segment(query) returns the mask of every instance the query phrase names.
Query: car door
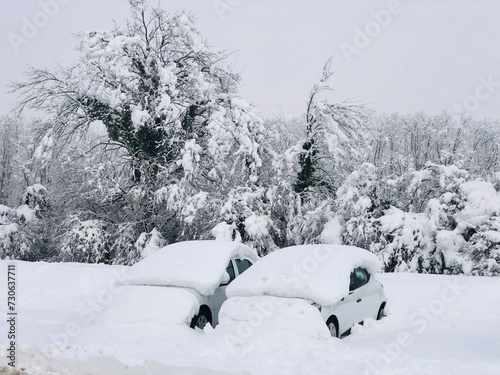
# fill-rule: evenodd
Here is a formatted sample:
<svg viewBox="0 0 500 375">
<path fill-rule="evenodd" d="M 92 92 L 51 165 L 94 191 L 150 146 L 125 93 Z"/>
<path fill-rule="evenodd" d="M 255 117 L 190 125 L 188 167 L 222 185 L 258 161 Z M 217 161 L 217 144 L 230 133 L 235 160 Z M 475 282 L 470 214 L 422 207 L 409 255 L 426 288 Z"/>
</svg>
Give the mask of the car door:
<svg viewBox="0 0 500 375">
<path fill-rule="evenodd" d="M 370 318 L 376 319 L 380 305 L 380 283 L 366 270 L 364 270 L 367 276 L 367 282 L 359 288 L 360 292 L 360 297 L 362 300 L 360 304 L 361 310 L 361 320 L 365 319 Z"/>
<path fill-rule="evenodd" d="M 372 289 L 374 289 L 370 287 L 370 275 L 368 271 L 362 267 L 358 267 L 353 271 L 351 275 L 354 285 L 354 291 L 356 295 L 356 315 L 357 321 L 354 323 L 360 323 L 365 319 L 372 316 L 372 307 L 374 294 Z"/>
<path fill-rule="evenodd" d="M 353 325 L 360 322 L 362 319 L 361 302 L 362 304 L 362 291 L 359 287 L 362 283 L 358 278 L 354 269 L 350 275 L 349 294 L 343 298 L 329 309 L 325 309 L 324 313 L 326 314 L 325 318 L 327 318 L 331 315 L 335 315 L 337 317 L 339 325 L 339 333 L 342 335 Z"/>
<path fill-rule="evenodd" d="M 334 315 L 337 317 L 339 326 L 338 329 L 340 335 L 344 334 L 349 328 L 357 322 L 359 317 L 358 304 L 356 301 L 358 298 L 358 293 L 354 290 L 349 292 L 349 294 L 333 305 L 331 310 L 327 308 L 323 310 L 326 314 L 325 319 L 327 319 L 330 315 Z"/>
</svg>

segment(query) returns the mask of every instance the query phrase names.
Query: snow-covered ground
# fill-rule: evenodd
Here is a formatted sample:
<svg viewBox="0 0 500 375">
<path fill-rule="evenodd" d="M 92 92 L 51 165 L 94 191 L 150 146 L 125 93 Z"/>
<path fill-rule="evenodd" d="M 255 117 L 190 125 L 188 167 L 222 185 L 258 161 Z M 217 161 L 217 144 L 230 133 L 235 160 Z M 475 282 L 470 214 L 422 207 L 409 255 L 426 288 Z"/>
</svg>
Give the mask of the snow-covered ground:
<svg viewBox="0 0 500 375">
<path fill-rule="evenodd" d="M 185 326 L 164 326 L 152 320 L 132 323 L 109 321 L 101 312 L 118 300 L 122 289 L 114 284 L 126 267 L 116 266 L 16 262 L 17 298 L 18 367 L 25 367 L 27 374 L 209 374 L 420 374 L 500 374 L 500 278 L 442 276 L 411 274 L 379 274 L 389 300 L 388 316 L 381 321 L 367 321 L 364 326 L 354 326 L 352 334 L 344 339 L 319 340 L 285 331 L 274 330 L 257 322 L 195 331 Z M 0 261 L 0 310 L 3 316 L 0 320 L 0 364 L 6 365 L 7 340 L 6 305 L 7 262 Z"/>
</svg>

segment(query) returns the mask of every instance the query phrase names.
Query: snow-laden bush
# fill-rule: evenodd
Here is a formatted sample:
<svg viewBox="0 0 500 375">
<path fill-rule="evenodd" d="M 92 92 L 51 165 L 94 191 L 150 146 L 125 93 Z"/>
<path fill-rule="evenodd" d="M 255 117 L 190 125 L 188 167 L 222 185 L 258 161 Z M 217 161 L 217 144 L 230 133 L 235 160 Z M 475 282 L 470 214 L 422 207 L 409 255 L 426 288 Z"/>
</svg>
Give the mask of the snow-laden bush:
<svg viewBox="0 0 500 375">
<path fill-rule="evenodd" d="M 302 201 L 299 195 L 297 198 L 297 207 L 290 221 L 290 228 L 291 244 L 296 245 L 324 243 L 326 241 L 331 242 L 336 233 L 338 233 L 338 227 L 334 227 L 334 220 L 338 218 L 334 208 L 334 203 L 333 199 L 325 199 L 321 201 L 316 200 L 312 201 L 310 200 Z M 329 230 L 335 231 L 331 234 Z"/>
<path fill-rule="evenodd" d="M 167 242 L 159 231 L 155 228 L 149 232 L 137 233 L 137 225 L 133 223 L 126 223 L 118 226 L 114 232 L 110 236 L 110 252 L 113 264 L 118 264 L 131 265 L 153 253 L 157 250 L 165 246 Z"/>
<path fill-rule="evenodd" d="M 425 215 L 421 213 L 411 213 L 405 212 L 395 207 L 390 207 L 378 221 L 380 224 L 380 234 L 379 242 L 374 243 L 370 246 L 370 250 L 378 254 L 382 261 L 386 272 L 423 272 L 428 268 L 427 264 L 428 254 L 434 247 L 432 235 L 429 229 L 428 221 Z"/>
<path fill-rule="evenodd" d="M 496 276 L 500 275 L 500 259 L 499 255 L 500 247 L 500 236 L 498 235 L 500 227 L 500 194 L 490 182 L 475 180 L 461 184 L 461 193 L 464 198 L 463 208 L 454 215 L 456 223 L 455 231 L 463 237 L 465 242 L 461 252 L 466 255 L 472 264 L 472 270 L 469 271 L 476 275 Z"/>
<path fill-rule="evenodd" d="M 48 195 L 46 187 L 38 183 L 31 186 L 28 186 L 24 195 L 23 199 L 25 204 L 33 210 L 39 218 L 49 208 Z"/>
<path fill-rule="evenodd" d="M 160 232 L 155 228 L 151 232 L 147 233 L 142 233 L 136 241 L 135 244 L 135 248 L 140 255 L 140 259 L 143 259 L 152 254 L 157 250 L 165 246 L 166 242 Z"/>
<path fill-rule="evenodd" d="M 438 199 L 431 199 L 427 204 L 426 213 L 435 235 L 435 250 L 430 253 L 430 272 L 437 273 L 455 274 L 460 273 L 482 275 L 489 275 L 498 274 L 498 250 L 500 246 L 499 237 L 494 235 L 498 228 L 500 208 L 500 195 L 495 189 L 492 183 L 478 180 L 453 182 L 445 187 Z"/>
<path fill-rule="evenodd" d="M 499 275 L 499 262 L 500 237 L 496 235 L 499 229 L 500 195 L 491 182 L 476 180 L 470 180 L 467 172 L 454 166 L 427 164 L 423 170 L 409 173 L 410 179 L 404 178 L 399 181 L 411 181 L 405 187 L 410 196 L 408 205 L 403 205 L 404 210 L 393 206 L 377 220 L 380 225 L 380 237 L 369 248 L 381 256 L 387 271 L 412 271 L 450 274 Z"/>
<path fill-rule="evenodd" d="M 489 276 L 500 276 L 500 221 L 497 217 L 493 226 L 474 234 L 465 246 L 464 251 L 469 254 L 473 264 L 471 273 L 474 275 Z"/>
<path fill-rule="evenodd" d="M 461 169 L 454 165 L 440 165 L 428 162 L 421 170 L 411 170 L 399 177 L 396 182 L 400 194 L 394 204 L 398 207 L 402 209 L 414 212 L 421 212 L 425 211 L 428 201 L 432 199 L 436 199 L 446 194 L 450 194 L 457 193 L 460 185 L 469 179 L 469 174 L 466 170 Z"/>
<path fill-rule="evenodd" d="M 31 261 L 45 259 L 48 257 L 50 252 L 47 248 L 44 232 L 45 232 L 43 216 L 50 207 L 46 188 L 38 183 L 27 187 L 23 197 L 24 204 L 14 209 L 0 205 L 0 258 L 7 258 Z"/>
<path fill-rule="evenodd" d="M 23 205 L 15 209 L 0 205 L 0 259 L 6 258 L 24 260 L 38 260 L 43 258 L 44 251 L 37 246 L 37 232 L 39 222 L 36 216 L 35 211 L 26 205 Z"/>
<path fill-rule="evenodd" d="M 388 208 L 389 202 L 383 197 L 387 195 L 387 191 L 389 186 L 381 181 L 376 167 L 370 163 L 363 163 L 359 168 L 351 173 L 337 191 L 336 196 L 335 205 L 337 213 L 342 217 L 344 222 L 343 243 L 369 249 L 372 244 L 376 241 L 379 234 L 379 224 L 377 220 L 383 213 L 383 210 Z"/>
<path fill-rule="evenodd" d="M 109 262 L 109 236 L 105 229 L 105 223 L 100 220 L 87 220 L 81 221 L 75 214 L 66 221 L 66 231 L 63 233 L 60 245 L 65 258 L 73 262 L 94 263 Z"/>
<path fill-rule="evenodd" d="M 131 265 L 140 259 L 140 255 L 134 245 L 138 237 L 136 226 L 134 223 L 127 222 L 119 224 L 110 238 L 110 255 L 113 264 Z"/>
<path fill-rule="evenodd" d="M 263 188 L 240 187 L 232 189 L 229 193 L 226 199 L 220 201 L 221 208 L 219 210 L 219 214 L 214 216 L 220 221 L 211 228 L 211 233 L 214 238 L 218 240 L 228 240 L 242 242 L 256 249 L 259 255 L 263 256 L 276 249 L 273 237 L 276 230 L 270 217 L 270 203 L 272 200 L 272 193 Z"/>
<path fill-rule="evenodd" d="M 15 222 L 15 210 L 3 205 L 0 205 L 0 259 L 15 257 L 16 253 L 15 244 L 15 238 L 19 230 L 19 224 Z"/>
</svg>

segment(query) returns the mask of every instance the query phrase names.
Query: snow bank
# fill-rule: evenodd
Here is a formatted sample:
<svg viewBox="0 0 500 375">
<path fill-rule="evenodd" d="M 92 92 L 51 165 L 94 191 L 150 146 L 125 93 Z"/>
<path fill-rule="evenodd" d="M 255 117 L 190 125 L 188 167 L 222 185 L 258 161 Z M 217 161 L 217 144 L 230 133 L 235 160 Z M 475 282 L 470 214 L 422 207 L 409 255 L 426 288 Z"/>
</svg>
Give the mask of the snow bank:
<svg viewBox="0 0 500 375">
<path fill-rule="evenodd" d="M 199 303 L 195 296 L 191 293 L 184 289 L 168 287 L 148 286 L 123 286 L 119 294 L 115 295 L 108 308 L 100 313 L 96 318 L 96 323 L 120 323 L 133 324 L 146 322 L 148 321 L 162 325 L 173 324 L 185 324 L 190 322 L 193 317 L 199 310 Z"/>
<path fill-rule="evenodd" d="M 302 299 L 290 298 L 284 298 L 268 296 L 261 296 L 259 297 L 236 297 L 228 299 L 222 306 L 219 315 L 219 325 L 216 329 L 228 332 L 242 333 L 249 335 L 256 330 L 285 330 L 301 336 L 308 336 L 317 339 L 327 339 L 331 337 L 327 327 L 318 309 Z"/>
<path fill-rule="evenodd" d="M 188 241 L 177 243 L 164 247 L 131 267 L 125 274 L 122 280 L 124 284 L 137 285 L 173 286 L 191 288 L 203 295 L 211 295 L 220 284 L 229 280 L 229 276 L 225 271 L 230 259 L 246 257 L 255 261 L 258 259 L 258 254 L 247 246 L 240 243 L 228 241 Z"/>
<path fill-rule="evenodd" d="M 279 297 L 304 298 L 322 305 L 330 305 L 338 301 L 349 293 L 350 274 L 353 269 L 361 266 L 366 268 L 371 273 L 376 273 L 380 268 L 381 264 L 377 257 L 368 251 L 356 247 L 337 245 L 304 245 L 290 247 L 278 250 L 261 259 L 253 266 L 237 278 L 226 288 L 227 297 L 269 295 Z"/>
</svg>

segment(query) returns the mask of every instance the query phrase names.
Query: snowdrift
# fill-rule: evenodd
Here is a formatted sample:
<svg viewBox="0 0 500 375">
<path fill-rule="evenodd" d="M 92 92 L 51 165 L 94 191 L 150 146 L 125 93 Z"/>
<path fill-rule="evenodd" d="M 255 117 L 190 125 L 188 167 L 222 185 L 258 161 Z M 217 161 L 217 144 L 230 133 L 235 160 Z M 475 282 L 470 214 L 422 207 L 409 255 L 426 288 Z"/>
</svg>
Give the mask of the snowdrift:
<svg viewBox="0 0 500 375">
<path fill-rule="evenodd" d="M 120 292 L 114 296 L 109 306 L 96 317 L 96 323 L 113 323 L 134 324 L 146 322 L 150 321 L 154 323 L 162 325 L 173 324 L 186 324 L 190 322 L 192 318 L 199 310 L 199 305 L 198 301 L 194 295 L 185 289 L 154 286 L 125 286 L 120 288 Z"/>
<path fill-rule="evenodd" d="M 228 299 L 222 306 L 219 315 L 220 322 L 217 329 L 229 332 L 248 332 L 249 335 L 256 330 L 273 331 L 277 330 L 282 331 L 287 331 L 302 336 L 308 336 L 317 339 L 325 340 L 331 337 L 330 333 L 318 309 L 302 299 L 274 297 L 270 296 L 260 296 L 258 297 L 236 297 Z"/>
</svg>

